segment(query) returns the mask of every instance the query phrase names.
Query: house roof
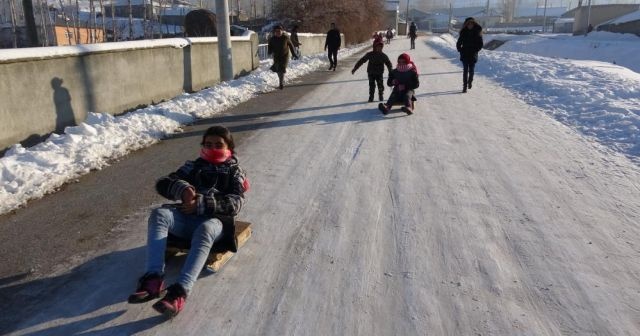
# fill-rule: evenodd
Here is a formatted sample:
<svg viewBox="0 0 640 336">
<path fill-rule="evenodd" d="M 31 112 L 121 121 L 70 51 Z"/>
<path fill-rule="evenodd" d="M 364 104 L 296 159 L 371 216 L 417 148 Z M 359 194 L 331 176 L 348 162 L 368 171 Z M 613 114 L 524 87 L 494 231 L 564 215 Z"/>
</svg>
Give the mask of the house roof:
<svg viewBox="0 0 640 336">
<path fill-rule="evenodd" d="M 626 14 L 612 20 L 605 23 L 603 24 L 620 24 L 635 21 L 640 21 L 640 10 L 634 12 Z"/>
</svg>

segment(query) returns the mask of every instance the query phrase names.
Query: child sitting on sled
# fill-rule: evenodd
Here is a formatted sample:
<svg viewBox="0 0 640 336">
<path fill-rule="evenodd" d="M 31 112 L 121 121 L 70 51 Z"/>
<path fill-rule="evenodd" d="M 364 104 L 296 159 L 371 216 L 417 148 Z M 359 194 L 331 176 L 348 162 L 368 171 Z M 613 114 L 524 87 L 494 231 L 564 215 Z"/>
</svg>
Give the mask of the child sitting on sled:
<svg viewBox="0 0 640 336">
<path fill-rule="evenodd" d="M 413 103 L 416 99 L 414 95 L 414 90 L 419 87 L 419 81 L 417 68 L 408 54 L 404 53 L 398 57 L 398 63 L 396 68 L 391 71 L 386 85 L 393 87 L 390 97 L 385 104 L 381 103 L 379 105 L 379 109 L 383 114 L 387 114 L 394 104 L 401 103 L 402 105 L 401 110 L 409 115 L 413 114 Z"/>
<path fill-rule="evenodd" d="M 158 193 L 167 199 L 182 202 L 175 205 L 159 207 L 153 210 L 148 220 L 146 273 L 139 279 L 137 290 L 129 296 L 128 303 L 143 303 L 159 297 L 166 291 L 166 295 L 154 304 L 152 308 L 165 315 L 171 317 L 177 315 L 183 308 L 185 301 L 201 271 L 214 244 L 223 241 L 228 235 L 219 216 L 236 216 L 244 203 L 244 194 L 249 188 L 248 181 L 235 156 L 233 139 L 229 130 L 222 126 L 213 126 L 206 130 L 201 141 L 200 157 L 192 161 L 188 161 L 176 171 L 158 180 L 155 186 Z M 164 283 L 165 251 L 169 234 L 191 241 L 191 246 L 177 282 L 166 288 Z"/>
</svg>

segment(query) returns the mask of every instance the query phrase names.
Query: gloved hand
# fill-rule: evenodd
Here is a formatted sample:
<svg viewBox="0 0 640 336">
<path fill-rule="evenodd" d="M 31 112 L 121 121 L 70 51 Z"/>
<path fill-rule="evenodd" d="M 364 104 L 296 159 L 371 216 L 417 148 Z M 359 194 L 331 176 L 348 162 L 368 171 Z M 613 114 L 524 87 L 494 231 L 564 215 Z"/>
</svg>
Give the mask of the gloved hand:
<svg viewBox="0 0 640 336">
<path fill-rule="evenodd" d="M 355 72 L 355 69 L 353 69 L 351 70 L 352 76 Z"/>
</svg>

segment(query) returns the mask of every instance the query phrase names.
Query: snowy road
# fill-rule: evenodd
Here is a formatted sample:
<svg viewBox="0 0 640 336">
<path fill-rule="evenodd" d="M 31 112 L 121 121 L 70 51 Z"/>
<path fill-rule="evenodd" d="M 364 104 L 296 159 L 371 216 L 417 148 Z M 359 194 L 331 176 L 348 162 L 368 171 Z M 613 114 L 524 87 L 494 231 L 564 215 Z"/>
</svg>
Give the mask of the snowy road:
<svg viewBox="0 0 640 336">
<path fill-rule="evenodd" d="M 245 134 L 239 153 L 253 185 L 241 218 L 254 223 L 254 237 L 220 273 L 201 277 L 182 314 L 165 324 L 148 305 L 129 305 L 124 302 L 143 266 L 146 207 L 128 215 L 114 233 L 120 243 L 69 271 L 13 288 L 28 302 L 4 317 L 2 329 L 11 335 L 521 335 L 631 335 L 640 334 L 640 172 L 627 158 L 603 149 L 480 75 L 469 93 L 460 95 L 461 75 L 457 60 L 444 58 L 421 41 L 412 52 L 421 74 L 416 113 L 411 117 L 399 112 L 382 117 L 374 103 L 365 103 L 368 92 L 364 68 L 353 76 L 348 72 L 357 58 L 346 59 L 328 83 L 300 83 L 310 90 L 277 114 L 268 108 L 241 117 L 224 119 L 228 127 Z M 393 60 L 409 45 L 403 38 L 384 48 Z M 179 263 L 169 264 L 170 281 L 175 276 Z"/>
</svg>

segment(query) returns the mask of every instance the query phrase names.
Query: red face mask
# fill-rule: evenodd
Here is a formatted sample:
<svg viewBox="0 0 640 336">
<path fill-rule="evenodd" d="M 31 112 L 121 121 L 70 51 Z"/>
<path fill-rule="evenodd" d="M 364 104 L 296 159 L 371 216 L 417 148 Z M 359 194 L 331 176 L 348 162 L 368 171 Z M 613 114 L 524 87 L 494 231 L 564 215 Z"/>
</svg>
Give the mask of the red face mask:
<svg viewBox="0 0 640 336">
<path fill-rule="evenodd" d="M 224 163 L 228 159 L 231 157 L 232 153 L 229 149 L 225 149 L 203 148 L 201 150 L 200 157 L 205 160 L 211 163 L 216 164 Z"/>
</svg>

